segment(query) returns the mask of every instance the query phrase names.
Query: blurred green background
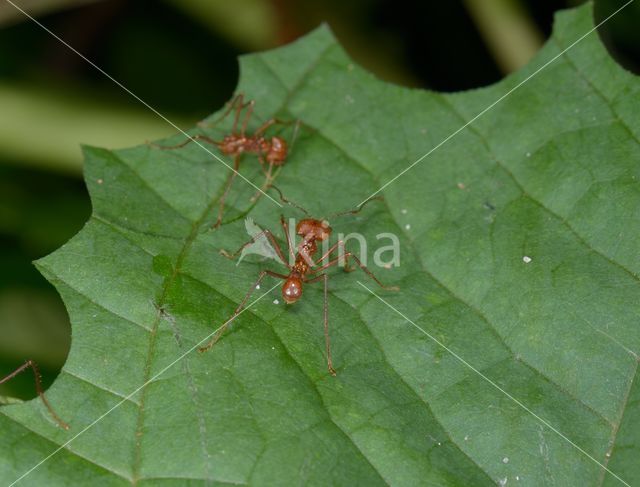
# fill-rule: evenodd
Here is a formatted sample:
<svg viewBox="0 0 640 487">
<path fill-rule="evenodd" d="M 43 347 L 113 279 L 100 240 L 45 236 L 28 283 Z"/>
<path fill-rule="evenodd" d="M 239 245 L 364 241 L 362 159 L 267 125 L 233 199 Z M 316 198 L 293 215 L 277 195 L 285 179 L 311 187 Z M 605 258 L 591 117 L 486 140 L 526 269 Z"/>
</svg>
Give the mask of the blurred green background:
<svg viewBox="0 0 640 487">
<path fill-rule="evenodd" d="M 325 0 L 12 0 L 156 109 L 183 128 L 190 127 L 230 99 L 238 78 L 237 55 L 285 44 L 326 21 L 354 60 L 381 78 L 403 85 L 446 91 L 456 91 L 487 85 L 525 64 L 549 36 L 554 12 L 583 2 L 567 0 L 473 0 L 438 2 L 395 0 Z M 59 296 L 30 262 L 53 251 L 80 230 L 92 210 L 82 179 L 81 143 L 118 149 L 171 134 L 176 131 L 4 0 L 0 4 L 0 378 L 29 358 L 36 360 L 42 368 L 45 386 L 53 382 L 71 346 L 68 317 Z M 640 0 L 600 29 L 600 34 L 618 61 L 636 73 L 640 72 Z M 35 396 L 32 376 L 24 374 L 0 388 L 0 395 L 27 398 Z M 624 3 L 620 0 L 596 1 L 596 22 Z"/>
</svg>

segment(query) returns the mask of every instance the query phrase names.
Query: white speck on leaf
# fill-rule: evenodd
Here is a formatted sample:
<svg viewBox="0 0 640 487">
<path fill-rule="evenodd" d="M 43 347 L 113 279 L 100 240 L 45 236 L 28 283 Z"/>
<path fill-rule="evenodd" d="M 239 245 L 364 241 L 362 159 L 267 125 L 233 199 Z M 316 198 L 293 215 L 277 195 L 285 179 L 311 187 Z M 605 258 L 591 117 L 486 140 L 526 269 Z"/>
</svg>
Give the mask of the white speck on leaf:
<svg viewBox="0 0 640 487">
<path fill-rule="evenodd" d="M 464 441 L 468 441 L 469 440 L 469 436 L 467 434 L 464 438 Z"/>
<path fill-rule="evenodd" d="M 506 477 L 503 479 L 499 479 L 499 485 L 501 486 L 505 486 L 507 484 L 508 478 Z"/>
<path fill-rule="evenodd" d="M 408 211 L 406 210 L 408 209 L 401 209 L 401 214 L 406 215 Z"/>
<path fill-rule="evenodd" d="M 531 153 L 529 152 L 527 152 L 526 155 L 526 157 L 531 157 Z"/>
<path fill-rule="evenodd" d="M 463 190 L 467 187 L 466 186 L 463 182 L 458 182 L 457 185 L 458 188 L 462 190 Z"/>
<path fill-rule="evenodd" d="M 97 184 L 103 184 L 104 180 L 103 182 L 103 179 L 97 179 Z"/>
<path fill-rule="evenodd" d="M 255 289 L 260 289 L 260 285 L 258 283 L 255 287 Z"/>
<path fill-rule="evenodd" d="M 522 259 L 524 263 L 528 264 L 529 263 L 532 261 L 532 258 L 528 256 L 524 255 Z"/>
<path fill-rule="evenodd" d="M 507 464 L 509 462 L 509 458 L 508 457 L 504 457 L 502 460 L 503 463 Z"/>
<path fill-rule="evenodd" d="M 277 304 L 275 305 L 279 304 L 279 300 L 278 299 L 274 299 L 273 304 Z"/>
<path fill-rule="evenodd" d="M 406 230 L 410 230 L 411 229 L 411 225 L 410 224 L 406 224 L 405 227 Z"/>
</svg>

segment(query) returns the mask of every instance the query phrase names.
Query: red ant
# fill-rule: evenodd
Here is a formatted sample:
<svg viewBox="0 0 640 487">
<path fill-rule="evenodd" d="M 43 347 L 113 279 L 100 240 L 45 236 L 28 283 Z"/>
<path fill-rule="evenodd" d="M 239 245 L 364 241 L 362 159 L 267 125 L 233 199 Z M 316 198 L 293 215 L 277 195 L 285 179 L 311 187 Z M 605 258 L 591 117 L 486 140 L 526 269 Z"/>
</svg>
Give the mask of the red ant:
<svg viewBox="0 0 640 487">
<path fill-rule="evenodd" d="M 265 174 L 265 181 L 262 186 L 250 200 L 254 202 L 270 187 L 274 177 L 272 173 L 274 166 L 280 167 L 285 164 L 289 150 L 287 142 L 282 137 L 274 136 L 269 138 L 264 136 L 265 131 L 274 124 L 283 124 L 288 123 L 275 118 L 271 118 L 265 122 L 251 135 L 246 134 L 246 129 L 253 112 L 255 100 L 244 102 L 244 96 L 241 92 L 230 102 L 226 111 L 212 125 L 219 123 L 227 117 L 231 111 L 235 110 L 234 120 L 230 134 L 225 136 L 221 141 L 217 141 L 207 136 L 199 134 L 193 136 L 181 144 L 170 146 L 151 145 L 166 150 L 181 148 L 196 140 L 202 140 L 218 147 L 223 154 L 233 156 L 233 170 L 226 183 L 223 194 L 220 199 L 218 216 L 213 228 L 218 227 L 221 223 L 224 210 L 224 203 L 233 182 L 238 172 L 241 156 L 245 153 L 257 155 L 258 159 Z M 246 109 L 244 119 L 238 133 L 238 125 L 242 111 Z"/>
<path fill-rule="evenodd" d="M 32 360 L 27 360 L 24 364 L 8 375 L 0 380 L 0 384 L 7 382 L 25 370 L 31 368 L 34 374 L 36 390 L 38 395 L 52 417 L 59 426 L 66 430 L 69 430 L 69 425 L 62 420 L 55 412 L 49 403 L 45 396 L 42 388 L 40 372 L 36 363 Z"/>
<path fill-rule="evenodd" d="M 314 261 L 314 255 L 318 252 L 317 242 L 325 241 L 330 237 L 332 229 L 326 219 L 305 218 L 299 221 L 296 227 L 296 232 L 302 239 L 295 253 L 284 216 L 280 216 L 280 223 L 286 237 L 289 254 L 294 259 L 292 266 L 287 260 L 273 234 L 268 230 L 263 230 L 242 246 L 232 255 L 221 249 L 221 253 L 232 260 L 245 248 L 253 243 L 262 235 L 266 236 L 272 244 L 280 260 L 289 270 L 289 274 L 282 274 L 267 270 L 261 271 L 257 280 L 249 290 L 230 318 L 216 333 L 208 343 L 199 349 L 200 353 L 210 349 L 219 339 L 231 323 L 239 314 L 254 291 L 266 275 L 283 279 L 282 296 L 286 304 L 293 304 L 301 298 L 304 284 L 324 280 L 324 330 L 328 371 L 333 376 L 337 375 L 332 363 L 328 322 L 328 274 L 324 273 L 318 275 L 318 273 L 344 261 L 345 265 L 345 271 L 350 272 L 356 269 L 349 267 L 349 258 L 353 259 L 360 268 L 384 289 L 396 291 L 400 289 L 395 286 L 385 286 L 374 275 L 353 253 L 345 251 L 344 242 L 340 240 L 318 259 Z M 354 210 L 334 214 L 332 217 L 348 214 L 358 214 L 370 199 Z M 308 217 L 308 212 L 302 208 L 285 199 L 280 192 L 282 200 L 302 210 Z M 338 257 L 331 259 L 331 254 L 338 249 Z"/>
</svg>

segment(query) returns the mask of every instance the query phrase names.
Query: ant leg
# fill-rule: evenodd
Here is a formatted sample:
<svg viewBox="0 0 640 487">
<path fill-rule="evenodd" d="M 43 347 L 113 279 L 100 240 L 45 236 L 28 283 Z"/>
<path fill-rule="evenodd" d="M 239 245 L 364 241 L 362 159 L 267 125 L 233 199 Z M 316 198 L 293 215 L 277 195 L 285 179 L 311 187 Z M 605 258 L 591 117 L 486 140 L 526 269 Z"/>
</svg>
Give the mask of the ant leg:
<svg viewBox="0 0 640 487">
<path fill-rule="evenodd" d="M 255 243 L 260 236 L 266 236 L 269 240 L 281 261 L 287 268 L 291 268 L 290 264 L 286 260 L 281 248 L 274 235 L 267 229 L 265 229 L 253 237 L 247 242 L 240 247 L 237 251 L 232 254 L 230 254 L 222 248 L 219 252 L 224 256 L 230 259 L 235 259 L 237 255 L 241 253 L 243 249 L 252 244 Z"/>
<path fill-rule="evenodd" d="M 273 162 L 269 162 L 267 171 L 264 168 L 264 163 L 262 158 L 260 155 L 259 159 L 264 172 L 265 172 L 265 180 L 261 188 L 251 197 L 250 202 L 256 202 L 269 188 L 273 179 L 272 172 L 274 164 Z"/>
<path fill-rule="evenodd" d="M 288 120 L 284 120 L 277 118 L 271 118 L 263 123 L 254 133 L 254 136 L 258 136 L 263 134 L 268 128 L 275 124 L 282 125 L 290 125 L 295 123 L 294 135 L 293 139 L 294 141 L 301 122 L 300 120 L 292 121 Z"/>
<path fill-rule="evenodd" d="M 325 341 L 326 347 L 327 361 L 328 371 L 332 376 L 336 376 L 336 372 L 333 367 L 332 362 L 329 331 L 328 312 L 328 275 L 324 273 L 324 303 L 323 307 L 324 325 Z"/>
<path fill-rule="evenodd" d="M 295 125 L 290 145 L 290 151 L 292 151 L 294 146 L 297 139 L 297 138 L 301 123 L 299 119 L 295 121 Z"/>
<path fill-rule="evenodd" d="M 251 100 L 245 105 L 247 108 L 241 129 L 240 134 L 241 136 L 245 136 L 247 126 L 250 119 L 252 115 L 255 103 L 255 101 Z M 240 113 L 238 110 L 234 124 L 233 131 L 235 132 L 238 119 Z"/>
<path fill-rule="evenodd" d="M 344 253 L 346 265 L 345 263 L 345 268 L 347 268 L 349 264 L 349 257 L 356 261 L 356 264 L 383 289 L 393 291 L 399 291 L 399 286 L 387 286 L 381 283 L 376 277 L 360 260 L 360 259 L 350 252 Z"/>
<path fill-rule="evenodd" d="M 285 234 L 288 249 L 291 260 L 292 265 L 295 261 L 295 251 L 292 243 L 291 238 L 288 227 L 283 215 L 281 215 L 280 220 L 281 225 Z"/>
<path fill-rule="evenodd" d="M 189 137 L 185 142 L 176 145 L 170 146 L 165 146 L 153 143 L 148 143 L 150 146 L 164 150 L 170 150 L 177 149 L 183 147 L 192 142 L 196 140 L 203 140 L 213 145 L 219 146 L 220 142 L 216 141 L 213 139 L 204 135 L 198 134 Z"/>
<path fill-rule="evenodd" d="M 366 205 L 375 200 L 382 201 L 385 199 L 381 196 L 375 196 L 368 199 L 355 209 L 345 211 L 337 213 L 332 214 L 327 218 L 332 218 L 345 215 L 352 214 L 357 214 L 361 212 Z"/>
<path fill-rule="evenodd" d="M 274 118 L 271 118 L 262 124 L 254 133 L 254 137 L 258 137 L 262 135 L 268 128 L 275 124 L 284 124 L 285 122 L 279 120 Z"/>
<path fill-rule="evenodd" d="M 301 120 L 291 121 L 287 121 L 276 118 L 272 118 L 263 123 L 254 133 L 254 137 L 258 137 L 262 135 L 267 129 L 273 125 L 277 124 L 284 125 L 290 125 L 293 123 L 295 124 L 293 134 L 290 145 L 290 149 L 293 149 L 296 141 L 301 123 Z"/>
<path fill-rule="evenodd" d="M 235 109 L 234 121 L 233 123 L 231 132 L 234 134 L 236 133 L 237 126 L 241 111 L 250 103 L 249 101 L 246 105 L 244 102 L 244 95 L 241 93 L 235 97 L 226 114 L 227 115 L 233 109 Z"/>
<path fill-rule="evenodd" d="M 386 286 L 379 281 L 376 277 L 353 253 L 349 252 L 345 252 L 344 256 L 340 256 L 332 260 L 326 264 L 316 269 L 309 271 L 312 273 L 316 273 L 324 270 L 337 264 L 344 258 L 345 260 L 345 269 L 347 269 L 349 265 L 349 258 L 355 259 L 356 264 L 383 289 L 393 291 L 397 291 L 400 289 L 396 286 Z M 344 249 L 344 243 L 340 240 L 335 246 L 340 246 Z"/>
<path fill-rule="evenodd" d="M 288 276 L 267 270 L 260 273 L 258 278 L 249 290 L 232 315 L 215 333 L 211 340 L 206 345 L 199 347 L 198 351 L 202 353 L 207 351 L 215 345 L 232 322 L 240 313 L 248 300 L 264 278 L 267 275 L 283 279 L 286 279 Z"/>
<path fill-rule="evenodd" d="M 324 326 L 325 342 L 327 361 L 328 370 L 331 375 L 335 377 L 337 375 L 332 363 L 331 349 L 330 344 L 329 326 L 328 315 L 328 274 L 323 274 L 312 279 L 306 281 L 304 282 L 311 283 L 316 282 L 320 280 L 324 280 L 324 305 L 323 309 L 324 319 Z"/>
<path fill-rule="evenodd" d="M 219 207 L 218 216 L 216 222 L 212 228 L 218 228 L 222 222 L 222 220 L 224 209 L 224 203 L 227 196 L 230 190 L 232 184 L 238 172 L 240 159 L 240 155 L 236 154 L 234 157 L 233 172 L 229 175 L 224 192 L 220 199 L 219 203 Z"/>
<path fill-rule="evenodd" d="M 240 93 L 234 97 L 231 101 L 226 104 L 226 108 L 222 115 L 215 120 L 209 123 L 200 122 L 198 125 L 204 127 L 213 127 L 225 119 L 233 109 L 237 110 L 243 108 L 248 105 L 244 103 L 244 94 Z M 235 131 L 235 123 L 234 125 L 234 133 Z"/>
<path fill-rule="evenodd" d="M 344 251 L 344 244 L 342 241 L 338 241 L 338 242 L 328 249 L 328 251 L 320 257 L 317 261 L 312 264 L 317 265 L 319 264 L 324 260 L 339 247 L 342 246 L 342 247 Z M 318 271 L 320 270 L 319 268 Z"/>
<path fill-rule="evenodd" d="M 285 198 L 282 192 L 279 188 L 274 185 L 271 185 L 270 188 L 273 188 L 278 194 L 281 201 L 294 207 L 298 209 L 304 213 L 305 215 L 310 216 L 308 211 L 306 209 L 294 202 Z"/>
<path fill-rule="evenodd" d="M 28 368 L 31 368 L 34 374 L 36 391 L 41 400 L 57 424 L 65 430 L 69 430 L 69 425 L 62 420 L 55 412 L 44 395 L 41 382 L 40 373 L 36 363 L 32 360 L 27 360 L 23 365 L 5 377 L 0 380 L 0 384 L 7 382 Z"/>
</svg>

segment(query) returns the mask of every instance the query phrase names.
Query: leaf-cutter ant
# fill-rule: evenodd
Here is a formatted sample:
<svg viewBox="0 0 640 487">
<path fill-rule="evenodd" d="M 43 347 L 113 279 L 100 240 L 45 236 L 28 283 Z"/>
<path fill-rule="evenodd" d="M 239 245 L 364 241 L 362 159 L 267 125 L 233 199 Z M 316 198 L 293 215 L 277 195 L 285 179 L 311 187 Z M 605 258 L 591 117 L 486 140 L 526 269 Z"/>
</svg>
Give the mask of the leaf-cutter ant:
<svg viewBox="0 0 640 487">
<path fill-rule="evenodd" d="M 274 118 L 267 120 L 251 134 L 246 133 L 248 123 L 253 113 L 255 100 L 244 101 L 244 94 L 240 93 L 234 97 L 223 114 L 210 125 L 213 126 L 225 119 L 231 112 L 235 111 L 234 119 L 231 132 L 220 140 L 215 140 L 205 135 L 200 134 L 194 135 L 184 142 L 173 146 L 150 145 L 165 150 L 170 150 L 183 147 L 196 140 L 202 140 L 217 147 L 224 154 L 233 157 L 233 169 L 226 182 L 224 190 L 219 202 L 218 216 L 213 228 L 217 227 L 221 224 L 224 211 L 224 203 L 239 169 L 241 156 L 246 153 L 256 155 L 265 175 L 265 180 L 262 186 L 250 200 L 254 203 L 270 187 L 274 177 L 273 171 L 274 167 L 280 167 L 285 164 L 289 151 L 289 146 L 284 138 L 277 136 L 265 137 L 265 131 L 275 124 L 286 124 L 291 123 Z M 238 131 L 238 125 L 243 111 L 244 117 Z"/>
<path fill-rule="evenodd" d="M 204 352 L 212 348 L 228 327 L 239 314 L 255 290 L 267 275 L 285 280 L 282 287 L 282 297 L 287 304 L 293 304 L 302 297 L 304 284 L 324 281 L 324 301 L 323 312 L 325 341 L 328 371 L 332 376 L 337 375 L 332 362 L 329 331 L 328 310 L 328 274 L 321 272 L 342 262 L 346 263 L 344 268 L 348 273 L 356 269 L 349 267 L 349 259 L 353 259 L 357 265 L 383 289 L 397 291 L 399 287 L 383 285 L 369 269 L 353 253 L 346 251 L 343 241 L 339 241 L 332 246 L 316 261 L 314 257 L 318 250 L 317 242 L 326 241 L 333 231 L 326 218 L 318 219 L 309 217 L 308 212 L 299 206 L 285 199 L 276 187 L 271 186 L 279 192 L 282 200 L 304 211 L 307 216 L 296 224 L 296 234 L 302 238 L 295 251 L 290 236 L 287 224 L 281 215 L 280 223 L 285 234 L 289 253 L 294 263 L 289 263 L 273 234 L 268 230 L 263 230 L 231 255 L 222 249 L 221 253 L 232 260 L 245 248 L 263 235 L 269 239 L 280 260 L 289 270 L 288 274 L 277 273 L 269 270 L 262 271 L 232 315 L 205 346 L 198 350 Z M 330 217 L 359 213 L 371 198 L 355 209 L 335 214 Z M 338 250 L 338 256 L 332 259 L 331 255 Z"/>
</svg>

